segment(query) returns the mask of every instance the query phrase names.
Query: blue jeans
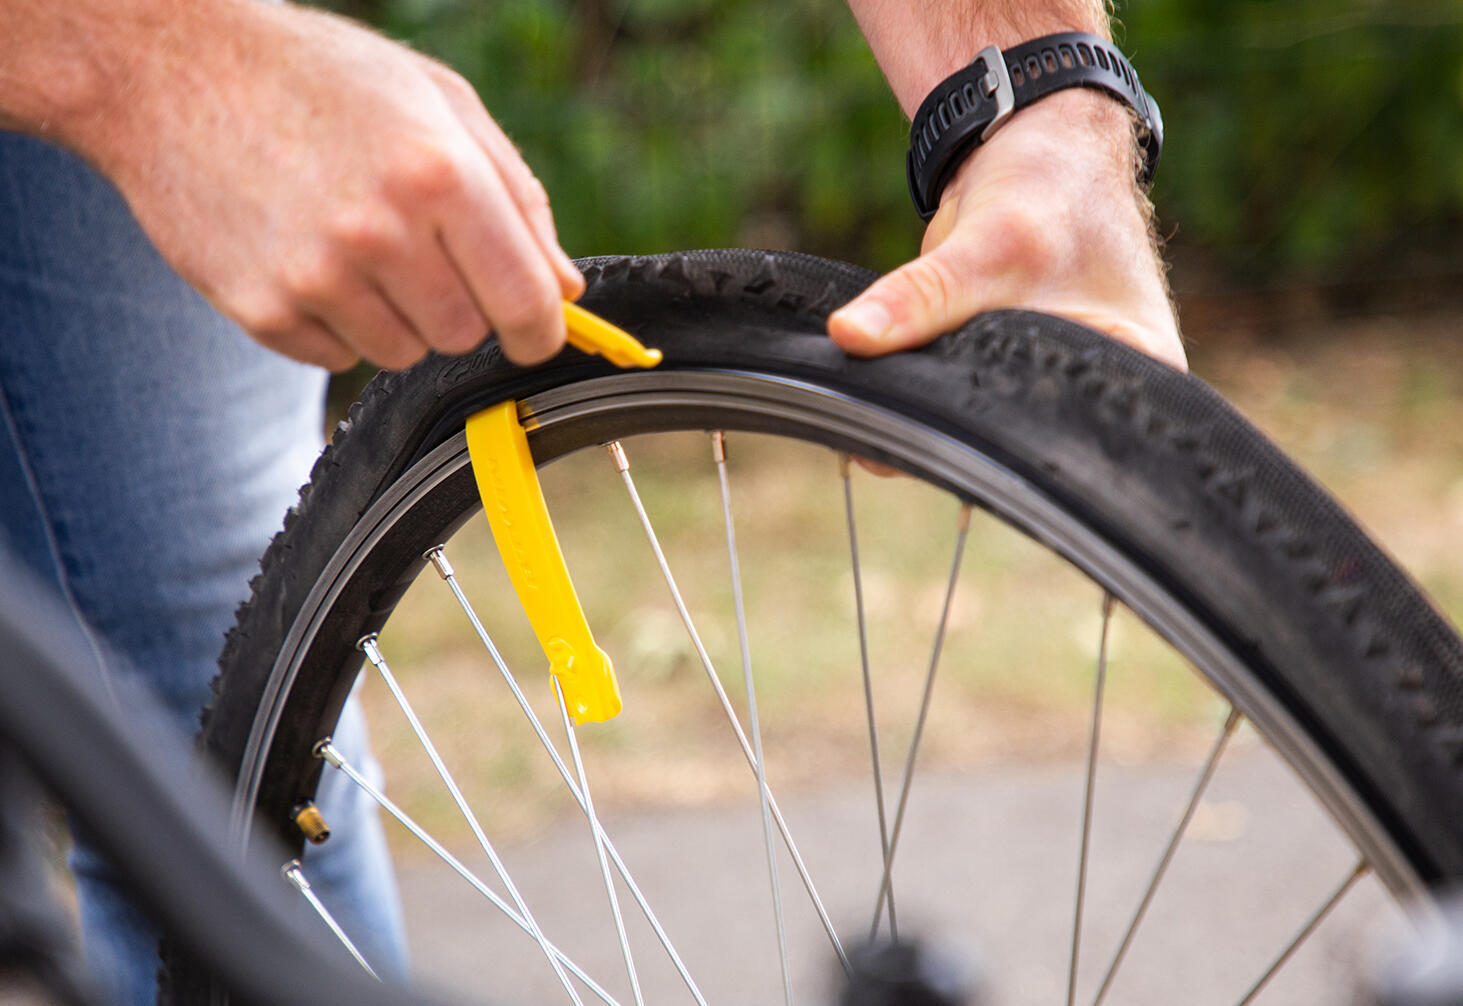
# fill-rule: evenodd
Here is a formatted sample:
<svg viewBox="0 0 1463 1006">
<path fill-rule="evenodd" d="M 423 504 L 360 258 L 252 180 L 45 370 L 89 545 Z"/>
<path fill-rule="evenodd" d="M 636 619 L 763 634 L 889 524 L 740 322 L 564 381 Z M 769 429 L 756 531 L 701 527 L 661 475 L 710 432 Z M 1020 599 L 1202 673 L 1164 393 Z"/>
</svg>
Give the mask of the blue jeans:
<svg viewBox="0 0 1463 1006">
<path fill-rule="evenodd" d="M 76 158 L 38 140 L 0 133 L 0 540 L 56 586 L 97 648 L 124 658 L 103 674 L 141 674 L 183 731 L 195 731 L 223 639 L 267 544 L 321 447 L 324 374 L 261 349 L 213 310 L 162 261 L 113 188 Z M 399 910 L 379 820 L 364 796 L 332 772 L 320 799 L 335 836 L 306 859 L 306 873 L 365 951 L 388 970 L 403 968 Z M 156 936 L 116 888 L 105 865 L 81 842 L 73 854 L 87 956 L 110 1002 L 138 1006 L 155 1001 Z M 363 725 L 353 702 L 336 737 L 366 759 Z"/>
</svg>

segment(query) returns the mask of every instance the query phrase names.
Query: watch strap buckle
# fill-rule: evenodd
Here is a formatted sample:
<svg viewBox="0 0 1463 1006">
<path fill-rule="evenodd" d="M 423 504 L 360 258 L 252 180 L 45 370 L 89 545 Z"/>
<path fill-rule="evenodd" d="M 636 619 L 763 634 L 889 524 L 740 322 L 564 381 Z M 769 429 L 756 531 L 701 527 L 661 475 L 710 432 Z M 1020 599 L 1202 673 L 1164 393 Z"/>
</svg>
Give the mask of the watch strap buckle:
<svg viewBox="0 0 1463 1006">
<path fill-rule="evenodd" d="M 980 87 L 984 97 L 995 102 L 996 112 L 979 136 L 984 143 L 1011 117 L 1015 110 L 1015 92 L 1009 69 L 1000 48 L 994 45 L 989 45 L 978 53 L 974 62 L 983 62 L 986 70 L 980 81 Z"/>
</svg>

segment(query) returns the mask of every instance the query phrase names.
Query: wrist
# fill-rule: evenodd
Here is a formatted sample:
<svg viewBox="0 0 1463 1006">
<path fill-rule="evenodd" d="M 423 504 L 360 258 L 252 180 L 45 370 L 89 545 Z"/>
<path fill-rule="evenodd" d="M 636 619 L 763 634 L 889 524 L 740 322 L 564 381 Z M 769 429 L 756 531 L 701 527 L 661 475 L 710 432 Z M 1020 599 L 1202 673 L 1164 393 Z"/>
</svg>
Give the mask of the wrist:
<svg viewBox="0 0 1463 1006">
<path fill-rule="evenodd" d="M 965 159 L 948 182 L 940 205 L 953 192 L 964 191 L 973 180 L 989 181 L 1009 175 L 1034 187 L 1062 188 L 1079 186 L 1101 196 L 1130 192 L 1142 195 L 1134 170 L 1139 154 L 1132 119 L 1125 109 L 1105 96 L 1081 89 L 1055 94 L 1023 111 Z"/>
<path fill-rule="evenodd" d="M 1040 147 L 1044 156 L 1034 159 L 1033 167 L 1044 167 L 1063 172 L 1071 172 L 1073 164 L 1081 164 L 1086 182 L 1120 181 L 1124 187 L 1137 187 L 1134 160 L 1137 155 L 1134 121 L 1131 111 L 1105 94 L 1085 88 L 1072 88 L 1046 97 L 1017 113 L 987 141 L 971 153 L 961 167 L 961 171 L 980 158 L 983 151 L 1020 146 L 1030 153 L 1032 147 Z"/>
<path fill-rule="evenodd" d="M 1021 113 L 960 165 L 944 188 L 936 215 L 929 220 L 922 243 L 927 248 L 940 244 L 960 218 L 973 213 L 1001 215 L 1015 206 L 1023 218 L 1042 218 L 1045 211 L 1056 207 L 1101 206 L 1106 214 L 1119 214 L 1146 229 L 1151 207 L 1133 172 L 1140 157 L 1132 124 L 1123 109 L 1105 97 L 1078 89 L 1054 95 Z"/>
</svg>

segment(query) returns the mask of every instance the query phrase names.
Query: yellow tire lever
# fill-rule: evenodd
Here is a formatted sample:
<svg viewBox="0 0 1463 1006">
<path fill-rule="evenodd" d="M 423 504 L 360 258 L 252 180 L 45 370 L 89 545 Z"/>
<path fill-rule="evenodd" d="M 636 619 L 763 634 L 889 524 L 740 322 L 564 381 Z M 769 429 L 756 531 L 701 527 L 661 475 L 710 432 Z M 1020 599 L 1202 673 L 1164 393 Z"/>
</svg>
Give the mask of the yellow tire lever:
<svg viewBox="0 0 1463 1006">
<path fill-rule="evenodd" d="M 611 659 L 596 645 L 565 564 L 541 488 L 515 401 L 509 400 L 473 415 L 466 422 L 467 444 L 479 491 L 496 543 L 516 593 L 550 664 L 550 673 L 559 680 L 569 715 L 575 724 L 606 721 L 621 712 L 622 702 Z M 660 351 L 646 349 L 635 337 L 567 301 L 564 307 L 569 342 L 584 352 L 599 353 L 618 366 L 654 366 L 662 360 Z"/>
<path fill-rule="evenodd" d="M 586 353 L 602 355 L 613 364 L 621 368 L 636 367 L 651 368 L 662 361 L 662 352 L 657 349 L 648 349 L 628 333 L 571 302 L 565 301 L 563 305 L 569 344 Z"/>
</svg>

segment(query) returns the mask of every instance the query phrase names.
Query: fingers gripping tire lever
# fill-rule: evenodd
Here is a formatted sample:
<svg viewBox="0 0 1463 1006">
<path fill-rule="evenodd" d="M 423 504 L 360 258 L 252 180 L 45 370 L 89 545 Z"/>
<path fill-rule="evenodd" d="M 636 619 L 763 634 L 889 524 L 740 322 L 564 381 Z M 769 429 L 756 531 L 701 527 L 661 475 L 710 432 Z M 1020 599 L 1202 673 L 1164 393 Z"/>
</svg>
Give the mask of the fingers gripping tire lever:
<svg viewBox="0 0 1463 1006">
<path fill-rule="evenodd" d="M 622 703 L 611 659 L 596 644 L 567 570 L 545 502 L 523 426 L 519 422 L 517 402 L 509 400 L 473 415 L 466 422 L 467 444 L 478 487 L 495 541 L 517 595 L 550 664 L 550 673 L 559 680 L 568 712 L 575 724 L 608 721 L 620 712 Z M 569 343 L 584 352 L 601 354 L 617 366 L 653 367 L 660 362 L 661 352 L 644 348 L 633 336 L 567 301 L 564 306 Z"/>
</svg>

